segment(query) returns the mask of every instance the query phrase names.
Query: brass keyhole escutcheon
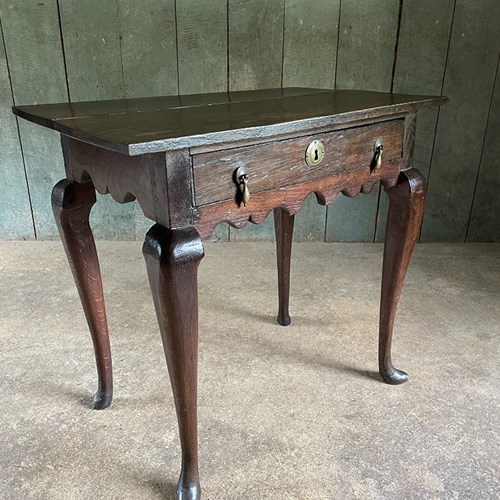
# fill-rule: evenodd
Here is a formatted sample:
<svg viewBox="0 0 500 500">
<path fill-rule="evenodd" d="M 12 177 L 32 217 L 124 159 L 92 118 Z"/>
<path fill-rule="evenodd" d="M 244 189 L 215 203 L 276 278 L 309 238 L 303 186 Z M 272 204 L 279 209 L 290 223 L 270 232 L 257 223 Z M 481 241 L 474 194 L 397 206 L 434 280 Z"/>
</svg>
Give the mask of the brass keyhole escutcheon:
<svg viewBox="0 0 500 500">
<path fill-rule="evenodd" d="M 308 146 L 306 150 L 305 156 L 306 164 L 312 167 L 320 164 L 323 159 L 325 155 L 325 146 L 321 140 L 313 140 Z"/>
</svg>

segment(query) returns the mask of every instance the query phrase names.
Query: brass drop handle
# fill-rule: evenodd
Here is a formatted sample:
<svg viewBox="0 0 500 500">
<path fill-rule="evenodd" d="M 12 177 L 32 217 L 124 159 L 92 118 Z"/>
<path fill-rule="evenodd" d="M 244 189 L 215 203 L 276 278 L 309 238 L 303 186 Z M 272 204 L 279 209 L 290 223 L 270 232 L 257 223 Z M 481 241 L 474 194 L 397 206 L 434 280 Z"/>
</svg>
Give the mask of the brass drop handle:
<svg viewBox="0 0 500 500">
<path fill-rule="evenodd" d="M 242 166 L 237 169 L 235 173 L 235 180 L 240 190 L 241 194 L 241 200 L 244 206 L 249 202 L 250 198 L 250 192 L 248 186 L 248 171 L 246 167 Z"/>
<path fill-rule="evenodd" d="M 382 156 L 384 147 L 383 142 L 379 139 L 375 142 L 374 147 L 374 161 L 373 159 L 374 166 L 374 170 L 378 170 L 381 168 L 382 164 Z"/>
</svg>

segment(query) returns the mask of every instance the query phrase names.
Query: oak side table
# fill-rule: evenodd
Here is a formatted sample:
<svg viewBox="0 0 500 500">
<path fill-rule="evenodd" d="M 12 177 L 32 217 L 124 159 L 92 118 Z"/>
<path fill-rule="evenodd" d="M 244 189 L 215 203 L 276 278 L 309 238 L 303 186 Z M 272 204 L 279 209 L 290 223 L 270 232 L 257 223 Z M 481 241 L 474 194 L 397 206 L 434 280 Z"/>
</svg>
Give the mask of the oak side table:
<svg viewBox="0 0 500 500">
<path fill-rule="evenodd" d="M 178 499 L 201 499 L 198 466 L 197 421 L 198 306 L 197 301 L 197 267 L 204 254 L 202 240 L 208 238 L 217 224 L 224 221 L 239 229 L 249 221 L 258 224 L 273 210 L 276 234 L 279 302 L 278 323 L 289 325 L 289 276 L 294 216 L 312 191 L 320 204 L 329 205 L 340 192 L 348 196 L 369 192 L 379 180 L 390 198 L 384 249 L 379 334 L 379 367 L 382 378 L 391 385 L 405 382 L 408 374 L 395 368 L 391 361 L 391 344 L 395 314 L 407 267 L 422 223 L 426 181 L 419 171 L 410 167 L 413 152 L 417 109 L 445 104 L 445 97 L 414 96 L 360 91 L 289 88 L 267 90 L 13 107 L 14 114 L 61 133 L 67 178 L 55 185 L 52 195 L 53 210 L 94 343 L 99 385 L 93 401 L 94 409 L 109 407 L 112 397 L 112 372 L 110 347 L 99 264 L 88 215 L 96 200 L 96 190 L 123 204 L 137 199 L 145 215 L 155 223 L 146 235 L 143 249 L 176 406 L 182 451 L 182 467 L 177 490 Z"/>
</svg>

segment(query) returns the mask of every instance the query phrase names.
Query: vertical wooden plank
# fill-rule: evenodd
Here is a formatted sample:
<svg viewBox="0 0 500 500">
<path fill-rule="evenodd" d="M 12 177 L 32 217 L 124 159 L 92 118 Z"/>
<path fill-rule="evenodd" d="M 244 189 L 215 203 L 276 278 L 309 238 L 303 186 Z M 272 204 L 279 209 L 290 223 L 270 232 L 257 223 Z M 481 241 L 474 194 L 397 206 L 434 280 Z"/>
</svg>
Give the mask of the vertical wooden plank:
<svg viewBox="0 0 500 500">
<path fill-rule="evenodd" d="M 142 0 L 138 2 L 134 0 L 117 0 L 119 36 L 123 69 L 123 92 L 126 98 L 145 97 L 164 95 L 174 95 L 178 93 L 177 59 L 176 20 L 174 0 Z"/>
<path fill-rule="evenodd" d="M 177 3 L 178 64 L 179 70 L 179 94 L 188 94 L 210 92 L 228 92 L 227 8 L 227 0 L 207 0 L 201 3 L 195 0 L 186 0 Z M 229 241 L 229 226 L 225 223 L 217 226 L 211 239 L 223 241 Z"/>
<path fill-rule="evenodd" d="M 339 42 L 337 60 L 336 89 L 360 89 L 380 91 L 390 91 L 399 17 L 399 0 L 380 0 L 376 2 L 369 0 L 341 0 Z M 374 189 L 370 194 L 364 194 L 352 199 L 340 195 L 328 209 L 326 237 L 327 241 L 373 241 L 374 237 L 378 200 L 378 189 Z"/>
<path fill-rule="evenodd" d="M 478 242 L 491 241 L 500 242 L 500 236 L 500 73 L 500 58 L 497 64 L 495 86 L 490 109 L 480 166 L 467 235 L 467 241 Z"/>
<path fill-rule="evenodd" d="M 443 82 L 455 0 L 445 0 L 438 2 L 434 0 L 422 0 L 418 2 L 403 2 L 394 76 L 393 83 L 393 91 L 401 93 L 437 95 L 441 94 Z M 436 108 L 418 111 L 417 128 L 413 165 L 428 177 L 434 140 L 438 110 Z M 376 241 L 380 242 L 384 240 L 388 206 L 388 197 L 382 192 L 380 198 L 377 224 Z"/>
<path fill-rule="evenodd" d="M 69 94 L 72 101 L 115 99 L 124 97 L 124 87 L 119 36 L 118 13 L 116 1 L 103 2 L 99 0 L 88 0 L 84 2 L 77 0 L 65 0 L 60 2 L 61 25 L 65 52 Z"/>
<path fill-rule="evenodd" d="M 172 95 L 178 93 L 176 20 L 175 0 L 144 0 L 140 2 L 133 0 L 117 0 L 119 35 L 123 73 L 123 90 L 125 98 L 146 97 L 161 95 Z M 138 203 L 134 201 L 134 230 L 136 238 L 142 240 L 153 223 L 145 217 Z M 127 234 L 132 231 L 127 228 Z"/>
<path fill-rule="evenodd" d="M 270 88 L 276 88 L 281 86 L 282 72 L 283 26 L 284 0 L 229 0 L 228 25 L 229 35 L 229 86 L 231 91 Z"/>
<path fill-rule="evenodd" d="M 228 91 L 227 58 L 227 0 L 208 0 L 201 2 L 194 0 L 185 0 L 177 3 L 178 62 L 179 70 L 179 93 L 184 94 L 190 94 L 210 92 L 224 92 Z"/>
<path fill-rule="evenodd" d="M 285 0 L 285 12 L 283 66 L 283 87 L 293 87 L 334 88 L 335 72 L 337 57 L 337 42 L 340 0 L 321 0 L 309 3 L 302 0 Z"/>
<path fill-rule="evenodd" d="M 253 89 L 274 88 L 280 88 L 282 81 L 283 35 L 284 19 L 284 0 L 228 0 L 229 85 L 229 90 L 233 91 Z M 243 230 L 230 230 L 230 239 L 235 241 L 242 240 L 274 240 L 274 228 L 272 212 L 267 218 L 265 222 L 259 225 L 248 224 Z"/>
<path fill-rule="evenodd" d="M 429 194 L 421 237 L 421 241 L 464 241 L 471 209 L 474 190 L 495 76 L 500 42 L 500 3 L 496 0 L 485 0 L 478 2 L 471 0 L 457 0 L 454 17 L 444 84 L 443 93 L 450 97 L 450 103 L 440 110 L 429 180 Z"/>
<path fill-rule="evenodd" d="M 304 87 L 333 88 L 334 84 L 337 53 L 337 42 L 340 0 L 323 0 L 309 3 L 302 0 L 285 0 L 284 29 L 283 70 L 283 87 Z M 315 195 L 311 194 L 306 200 L 301 210 L 295 219 L 294 240 L 299 241 L 324 241 L 326 220 L 326 208 L 318 204 Z"/>
<path fill-rule="evenodd" d="M 121 56 L 117 1 L 103 2 L 99 0 L 88 0 L 84 2 L 77 0 L 65 0 L 60 3 L 61 24 L 65 53 L 69 94 L 72 101 L 115 99 L 125 97 L 123 70 Z M 96 237 L 108 239 L 121 238 L 133 238 L 135 217 L 133 204 L 119 205 L 108 196 L 99 196 L 91 215 L 91 222 Z"/>
<path fill-rule="evenodd" d="M 36 0 L 10 1 L 4 0 L 1 4 L 1 14 L 7 55 L 15 104 L 34 104 L 66 101 L 68 97 L 66 83 L 56 0 L 46 0 L 42 2 Z M 42 238 L 56 237 L 58 233 L 52 214 L 50 196 L 53 185 L 65 175 L 58 133 L 19 119 L 19 127 L 37 237 Z"/>
<path fill-rule="evenodd" d="M 3 38 L 2 24 L 0 20 L 0 128 L 1 132 L 0 155 L 0 177 L 2 181 L 0 188 L 0 239 L 34 239 L 35 236 L 28 189 L 23 160 L 19 134 L 16 119 L 10 110 L 13 103 L 11 86 Z"/>
</svg>

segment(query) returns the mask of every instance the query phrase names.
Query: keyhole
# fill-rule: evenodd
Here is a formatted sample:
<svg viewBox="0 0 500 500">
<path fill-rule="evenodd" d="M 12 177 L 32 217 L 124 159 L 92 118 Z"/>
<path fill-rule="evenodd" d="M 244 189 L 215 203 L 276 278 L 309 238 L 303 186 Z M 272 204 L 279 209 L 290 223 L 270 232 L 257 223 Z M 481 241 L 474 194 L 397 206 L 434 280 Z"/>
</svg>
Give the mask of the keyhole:
<svg viewBox="0 0 500 500">
<path fill-rule="evenodd" d="M 319 140 L 313 140 L 308 146 L 305 153 L 305 160 L 307 164 L 312 167 L 320 164 L 324 157 L 325 153 L 325 149 L 323 143 Z"/>
</svg>

